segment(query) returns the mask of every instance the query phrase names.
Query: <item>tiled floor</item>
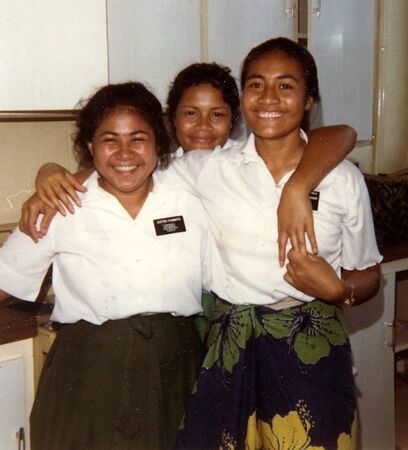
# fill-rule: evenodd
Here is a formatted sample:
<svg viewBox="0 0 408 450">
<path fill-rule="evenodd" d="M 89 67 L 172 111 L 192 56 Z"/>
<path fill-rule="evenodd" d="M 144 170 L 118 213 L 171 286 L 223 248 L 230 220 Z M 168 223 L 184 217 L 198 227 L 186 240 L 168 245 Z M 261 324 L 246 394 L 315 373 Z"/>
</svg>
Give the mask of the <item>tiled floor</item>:
<svg viewBox="0 0 408 450">
<path fill-rule="evenodd" d="M 395 413 L 396 439 L 396 450 L 408 450 L 408 379 L 406 380 L 401 379 L 398 375 L 396 375 L 395 388 L 396 409 Z"/>
</svg>

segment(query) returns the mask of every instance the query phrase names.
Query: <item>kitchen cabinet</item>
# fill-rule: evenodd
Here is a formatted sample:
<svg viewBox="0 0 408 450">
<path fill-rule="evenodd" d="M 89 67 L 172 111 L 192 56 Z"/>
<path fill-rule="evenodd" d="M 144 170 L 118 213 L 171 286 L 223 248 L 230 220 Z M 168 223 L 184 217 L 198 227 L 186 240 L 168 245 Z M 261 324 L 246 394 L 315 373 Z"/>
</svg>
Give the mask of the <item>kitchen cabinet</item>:
<svg viewBox="0 0 408 450">
<path fill-rule="evenodd" d="M 34 340 L 34 382 L 35 390 L 37 390 L 38 385 L 42 370 L 48 354 L 56 338 L 57 332 L 44 325 L 38 327 L 38 333 Z"/>
<path fill-rule="evenodd" d="M 341 2 L 334 0 L 285 0 L 279 1 L 257 0 L 181 0 L 174 2 L 167 0 L 124 0 L 120 1 L 107 0 L 108 17 L 109 75 L 111 82 L 115 82 L 136 79 L 148 84 L 164 104 L 170 82 L 181 68 L 195 61 L 214 61 L 231 67 L 233 75 L 238 79 L 242 60 L 253 46 L 271 37 L 284 36 L 293 39 L 301 38 L 315 55 L 319 70 L 322 95 L 322 103 L 315 115 L 314 126 L 338 123 L 350 123 L 358 132 L 360 140 L 371 140 L 373 133 L 374 63 L 377 0 L 345 0 Z"/>
<path fill-rule="evenodd" d="M 80 100 L 87 97 L 95 88 L 108 82 L 108 61 L 107 48 L 106 7 L 105 0 L 72 0 L 64 2 L 52 0 L 1 0 L 0 8 L 0 111 L 57 110 L 67 110 L 74 109 Z"/>
<path fill-rule="evenodd" d="M 217 62 L 231 67 L 234 75 L 238 80 L 240 63 L 250 47 L 274 35 L 284 34 L 294 38 L 294 24 L 292 14 L 285 9 L 285 3 L 266 0 L 200 0 L 180 0 L 176 2 L 169 0 L 124 0 L 120 2 L 107 0 L 108 20 L 109 78 L 113 83 L 131 80 L 137 80 L 147 84 L 155 93 L 164 105 L 170 83 L 181 69 L 192 63 L 202 61 Z"/>
<path fill-rule="evenodd" d="M 348 123 L 358 131 L 358 139 L 363 141 L 372 140 L 373 134 L 374 74 L 374 58 L 376 47 L 377 2 L 372 0 L 344 0 L 340 2 L 336 0 L 309 0 L 307 45 L 314 57 L 318 68 L 321 99 L 314 125 L 318 126 L 336 123 Z"/>
<path fill-rule="evenodd" d="M 356 381 L 359 410 L 360 430 L 360 450 L 387 450 L 395 448 L 395 425 L 394 360 L 395 352 L 399 347 L 399 342 L 395 340 L 397 323 L 396 310 L 396 296 L 401 287 L 400 283 L 404 282 L 398 275 L 408 270 L 408 245 L 398 247 L 399 255 L 389 255 L 388 250 L 384 250 L 385 261 L 381 265 L 381 286 L 378 294 L 371 300 L 346 311 L 346 318 L 349 330 L 355 366 L 357 370 Z"/>
<path fill-rule="evenodd" d="M 230 67 L 235 77 L 239 81 L 241 63 L 251 48 L 272 37 L 285 36 L 292 39 L 296 39 L 296 26 L 294 6 L 289 2 L 276 1 L 264 0 L 253 0 L 249 2 L 245 0 L 207 0 L 207 24 L 208 33 L 206 38 L 208 43 L 208 60 L 222 63 Z"/>
<path fill-rule="evenodd" d="M 200 4 L 198 0 L 122 0 L 107 0 L 108 37 L 109 61 L 109 80 L 113 83 L 135 80 L 145 83 L 159 98 L 163 105 L 166 99 L 169 84 L 180 69 L 191 63 L 200 61 Z"/>
<path fill-rule="evenodd" d="M 29 423 L 29 418 L 34 396 L 33 369 L 33 339 L 30 338 L 1 345 L 0 346 L 0 444 L 0 448 L 9 450 L 16 449 L 23 449 L 30 450 L 30 445 L 29 438 L 30 434 Z"/>
</svg>

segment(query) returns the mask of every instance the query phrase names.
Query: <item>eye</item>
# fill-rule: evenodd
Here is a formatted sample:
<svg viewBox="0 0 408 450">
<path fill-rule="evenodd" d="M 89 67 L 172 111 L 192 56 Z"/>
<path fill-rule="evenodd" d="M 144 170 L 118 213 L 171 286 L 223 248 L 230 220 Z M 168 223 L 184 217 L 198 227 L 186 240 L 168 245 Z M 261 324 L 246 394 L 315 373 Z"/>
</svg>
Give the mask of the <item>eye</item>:
<svg viewBox="0 0 408 450">
<path fill-rule="evenodd" d="M 116 143 L 116 140 L 112 137 L 106 137 L 102 139 L 102 142 L 106 144 L 112 144 Z"/>
<path fill-rule="evenodd" d="M 214 111 L 213 113 L 213 117 L 218 118 L 222 118 L 226 116 L 226 113 L 219 111 Z"/>
<path fill-rule="evenodd" d="M 257 90 L 262 88 L 262 84 L 258 81 L 253 81 L 249 83 L 248 87 L 252 89 L 257 89 Z"/>
<path fill-rule="evenodd" d="M 148 139 L 144 136 L 135 136 L 130 139 L 130 144 L 135 146 L 143 144 Z"/>
<path fill-rule="evenodd" d="M 291 84 L 287 83 L 281 83 L 279 86 L 280 89 L 283 90 L 288 90 L 293 89 L 293 86 Z"/>
<path fill-rule="evenodd" d="M 185 110 L 184 113 L 185 116 L 189 117 L 193 117 L 197 115 L 196 111 L 194 110 Z"/>
</svg>

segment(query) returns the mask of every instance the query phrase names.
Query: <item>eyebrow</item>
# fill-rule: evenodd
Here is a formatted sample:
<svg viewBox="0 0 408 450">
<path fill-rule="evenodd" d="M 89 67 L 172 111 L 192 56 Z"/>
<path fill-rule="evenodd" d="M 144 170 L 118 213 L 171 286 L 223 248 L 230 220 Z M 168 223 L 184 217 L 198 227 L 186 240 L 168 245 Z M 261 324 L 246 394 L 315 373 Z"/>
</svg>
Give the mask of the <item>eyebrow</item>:
<svg viewBox="0 0 408 450">
<path fill-rule="evenodd" d="M 185 105 L 181 105 L 182 108 L 188 108 L 197 109 L 201 109 L 201 107 L 198 107 L 194 105 L 186 104 Z M 211 109 L 229 109 L 229 107 L 228 106 L 220 105 L 218 106 L 212 106 Z"/>
<path fill-rule="evenodd" d="M 300 84 L 300 82 L 297 78 L 290 74 L 282 74 L 277 77 L 278 80 L 284 79 L 288 79 L 288 78 L 293 80 L 299 84 Z M 265 79 L 265 76 L 256 74 L 250 75 L 252 76 L 247 77 L 246 82 L 252 79 L 256 78 Z"/>
<path fill-rule="evenodd" d="M 130 136 L 142 134 L 148 136 L 150 135 L 150 133 L 146 131 L 142 130 L 137 130 L 129 133 L 126 135 Z M 110 135 L 119 136 L 120 134 L 113 131 L 109 131 L 109 130 L 100 134 L 99 136 Z"/>
</svg>

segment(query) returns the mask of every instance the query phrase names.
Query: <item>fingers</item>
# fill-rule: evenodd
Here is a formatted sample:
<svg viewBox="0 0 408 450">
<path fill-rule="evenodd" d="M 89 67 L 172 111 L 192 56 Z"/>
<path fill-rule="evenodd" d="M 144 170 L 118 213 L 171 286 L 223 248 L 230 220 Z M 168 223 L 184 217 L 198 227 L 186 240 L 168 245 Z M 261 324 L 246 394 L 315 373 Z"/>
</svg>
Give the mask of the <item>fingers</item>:
<svg viewBox="0 0 408 450">
<path fill-rule="evenodd" d="M 53 207 L 52 209 L 48 208 L 47 208 L 41 220 L 39 232 L 41 236 L 41 237 L 45 236 L 48 230 L 50 224 L 57 211 Z"/>
<path fill-rule="evenodd" d="M 74 176 L 67 172 L 63 175 L 57 174 L 41 182 L 37 182 L 36 185 L 38 195 L 43 202 L 50 208 L 56 208 L 61 214 L 65 216 L 68 210 L 72 215 L 74 212 L 74 205 L 81 206 L 80 199 L 78 195 L 77 190 L 84 192 L 86 191 L 86 187 L 82 186 L 75 178 Z"/>
<path fill-rule="evenodd" d="M 286 250 L 288 239 L 288 234 L 285 232 L 280 232 L 278 237 L 279 257 L 279 263 L 280 267 L 283 267 L 285 262 L 286 254 Z"/>
<path fill-rule="evenodd" d="M 82 192 L 86 192 L 87 188 L 80 183 L 71 173 L 66 173 L 65 177 L 70 184 L 72 186 L 70 186 L 73 190 L 73 197 L 71 194 L 71 196 L 74 200 L 74 196 L 76 198 L 78 202 L 78 206 L 80 206 L 80 201 L 79 197 L 76 192 L 77 191 Z"/>
<path fill-rule="evenodd" d="M 305 233 L 305 229 L 304 231 L 303 227 L 300 229 L 298 229 L 294 232 L 293 237 L 294 244 L 293 247 L 295 250 L 303 255 L 306 255 L 307 251 L 306 246 Z"/>
<path fill-rule="evenodd" d="M 51 183 L 45 187 L 38 190 L 38 195 L 43 202 L 50 208 L 56 208 L 61 214 L 65 216 L 68 210 L 72 215 L 74 212 L 74 203 L 80 206 L 80 201 L 78 196 L 74 190 L 69 183 L 65 182 L 63 184 L 59 183 Z"/>
<path fill-rule="evenodd" d="M 40 232 L 36 229 L 36 225 L 37 219 L 43 208 L 43 203 L 34 195 L 23 204 L 22 209 L 22 214 L 19 223 L 19 227 L 22 232 L 29 235 L 36 244 L 42 236 Z"/>
<path fill-rule="evenodd" d="M 308 239 L 310 243 L 312 253 L 315 255 L 319 254 L 318 253 L 318 248 L 316 236 L 315 234 L 313 225 L 311 226 L 307 226 L 306 228 L 306 232 Z"/>
<path fill-rule="evenodd" d="M 286 282 L 293 286 L 294 285 L 294 281 L 292 277 L 287 273 L 285 273 L 283 277 Z"/>
<path fill-rule="evenodd" d="M 35 223 L 33 228 L 32 224 L 30 224 L 29 219 L 27 208 L 26 209 L 23 203 L 22 215 L 21 213 L 21 215 L 18 226 L 19 226 L 20 231 L 30 236 L 35 243 L 37 243 L 39 238 L 35 228 Z"/>
</svg>

